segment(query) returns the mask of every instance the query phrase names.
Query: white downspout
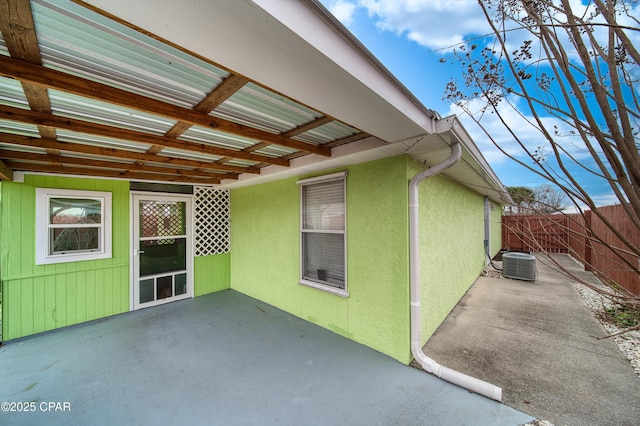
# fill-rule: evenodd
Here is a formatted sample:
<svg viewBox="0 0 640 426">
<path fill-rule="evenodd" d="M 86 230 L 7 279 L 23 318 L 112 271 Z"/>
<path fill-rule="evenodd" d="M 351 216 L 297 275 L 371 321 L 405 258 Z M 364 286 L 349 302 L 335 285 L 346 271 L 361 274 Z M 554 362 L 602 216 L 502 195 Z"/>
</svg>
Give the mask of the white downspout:
<svg viewBox="0 0 640 426">
<path fill-rule="evenodd" d="M 451 146 L 451 154 L 449 158 L 422 172 L 413 177 L 409 185 L 409 222 L 410 244 L 410 280 L 411 306 L 410 310 L 411 318 L 411 350 L 414 357 L 424 370 L 444 380 L 462 387 L 474 392 L 498 401 L 502 400 L 502 389 L 489 383 L 443 366 L 425 355 L 421 346 L 421 322 L 420 271 L 419 218 L 418 212 L 419 206 L 419 199 L 418 186 L 420 182 L 454 165 L 461 157 L 461 148 L 460 143 L 456 141 Z"/>
<path fill-rule="evenodd" d="M 484 229 L 485 237 L 484 241 L 485 259 L 485 267 L 489 266 L 491 262 L 491 220 L 491 213 L 489 197 L 485 195 L 484 200 Z"/>
</svg>

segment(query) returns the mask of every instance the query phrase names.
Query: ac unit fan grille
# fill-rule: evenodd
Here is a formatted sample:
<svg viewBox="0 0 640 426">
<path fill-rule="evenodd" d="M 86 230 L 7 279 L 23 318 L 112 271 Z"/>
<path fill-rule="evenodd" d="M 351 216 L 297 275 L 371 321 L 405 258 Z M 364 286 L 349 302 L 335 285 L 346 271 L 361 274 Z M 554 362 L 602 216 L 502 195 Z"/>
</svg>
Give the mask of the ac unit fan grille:
<svg viewBox="0 0 640 426">
<path fill-rule="evenodd" d="M 521 280 L 534 281 L 536 277 L 536 266 L 535 264 L 536 260 L 535 256 L 523 253 L 504 253 L 502 257 L 503 265 L 502 275 L 507 278 L 519 279 Z"/>
</svg>

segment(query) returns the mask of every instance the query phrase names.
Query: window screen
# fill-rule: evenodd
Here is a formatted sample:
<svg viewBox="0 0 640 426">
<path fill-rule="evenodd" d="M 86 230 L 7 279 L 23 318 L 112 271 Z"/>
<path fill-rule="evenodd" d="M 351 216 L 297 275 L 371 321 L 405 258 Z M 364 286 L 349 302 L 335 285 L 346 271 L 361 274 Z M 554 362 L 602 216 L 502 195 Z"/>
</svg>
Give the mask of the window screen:
<svg viewBox="0 0 640 426">
<path fill-rule="evenodd" d="M 301 238 L 302 256 L 302 279 L 309 281 L 342 289 L 346 288 L 345 265 L 345 212 L 345 180 L 343 174 L 338 180 L 305 183 L 301 184 L 302 218 Z"/>
<path fill-rule="evenodd" d="M 72 190 L 48 188 L 36 188 L 36 264 L 45 264 L 111 258 L 112 254 L 111 241 L 111 193 L 105 192 Z"/>
</svg>

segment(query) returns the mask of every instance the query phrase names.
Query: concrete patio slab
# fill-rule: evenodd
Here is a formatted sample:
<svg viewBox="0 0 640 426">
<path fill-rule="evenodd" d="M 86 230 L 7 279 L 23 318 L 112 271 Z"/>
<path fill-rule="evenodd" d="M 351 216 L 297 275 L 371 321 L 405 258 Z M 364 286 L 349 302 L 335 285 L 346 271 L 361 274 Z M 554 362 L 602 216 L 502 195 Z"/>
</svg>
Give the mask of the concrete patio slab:
<svg viewBox="0 0 640 426">
<path fill-rule="evenodd" d="M 518 425 L 532 420 L 532 416 L 447 383 L 425 373 L 401 364 L 391 358 L 234 291 L 231 290 L 143 310 L 10 342 L 0 348 L 0 402 L 14 402 L 30 412 L 0 411 L 0 423 L 13 425 L 32 424 L 62 425 L 77 424 L 196 425 L 200 424 L 369 425 Z"/>
<path fill-rule="evenodd" d="M 503 401 L 508 405 L 558 425 L 637 425 L 640 418 L 640 380 L 613 341 L 596 339 L 606 335 L 605 330 L 585 304 L 573 285 L 575 281 L 555 270 L 551 260 L 538 256 L 537 266 L 538 276 L 535 282 L 514 280 L 497 277 L 480 277 L 424 347 L 425 353 L 444 365 L 487 381 L 503 388 Z M 597 280 L 567 255 L 552 255 L 562 266 L 586 281 Z"/>
</svg>

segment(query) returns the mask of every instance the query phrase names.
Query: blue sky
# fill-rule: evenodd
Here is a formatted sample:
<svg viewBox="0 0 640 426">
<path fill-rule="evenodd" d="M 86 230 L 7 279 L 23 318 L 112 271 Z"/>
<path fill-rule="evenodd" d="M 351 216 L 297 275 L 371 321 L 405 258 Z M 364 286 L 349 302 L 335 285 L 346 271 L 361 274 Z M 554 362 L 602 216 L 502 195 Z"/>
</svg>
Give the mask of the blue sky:
<svg viewBox="0 0 640 426">
<path fill-rule="evenodd" d="M 451 76 L 460 72 L 453 64 L 441 64 L 440 60 L 452 46 L 458 45 L 468 34 L 488 34 L 489 30 L 476 0 L 319 0 L 426 106 L 444 115 L 457 114 L 491 166 L 505 186 L 523 186 L 535 188 L 548 182 L 535 175 L 501 153 L 472 120 L 464 116 L 460 110 L 442 99 L 446 85 Z M 598 205 L 608 205 L 616 202 L 610 189 L 604 182 L 591 178 L 590 174 L 576 168 L 574 172 L 584 184 Z M 489 116 L 484 122 L 493 137 L 509 152 L 516 153 L 518 149 L 504 127 Z M 535 148 L 540 142 L 539 133 L 524 131 L 523 135 L 526 145 Z M 583 155 L 584 164 L 593 163 L 593 159 L 581 153 L 580 142 L 566 141 L 575 156 Z M 505 109 L 505 114 L 515 128 L 522 129 L 521 118 L 515 112 L 511 113 Z M 522 156 L 523 161 L 532 164 L 531 160 Z"/>
</svg>

